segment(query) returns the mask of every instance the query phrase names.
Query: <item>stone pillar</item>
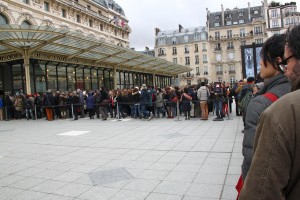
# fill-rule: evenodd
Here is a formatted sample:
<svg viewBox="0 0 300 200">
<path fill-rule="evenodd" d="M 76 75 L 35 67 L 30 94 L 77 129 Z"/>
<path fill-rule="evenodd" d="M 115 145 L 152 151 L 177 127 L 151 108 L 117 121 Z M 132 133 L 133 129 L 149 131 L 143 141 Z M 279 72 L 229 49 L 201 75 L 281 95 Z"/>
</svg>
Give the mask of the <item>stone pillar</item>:
<svg viewBox="0 0 300 200">
<path fill-rule="evenodd" d="M 153 74 L 153 87 L 156 87 L 156 77 L 154 73 Z"/>
<path fill-rule="evenodd" d="M 26 56 L 22 59 L 24 59 L 25 77 L 26 81 L 26 92 L 27 94 L 31 94 L 31 83 L 30 79 L 31 81 L 30 76 L 30 61 L 29 56 Z"/>
<path fill-rule="evenodd" d="M 117 87 L 117 79 L 116 75 L 117 75 L 116 71 L 117 67 L 115 65 L 113 68 L 113 81 L 114 85 L 113 83 L 113 89 L 116 89 Z"/>
</svg>

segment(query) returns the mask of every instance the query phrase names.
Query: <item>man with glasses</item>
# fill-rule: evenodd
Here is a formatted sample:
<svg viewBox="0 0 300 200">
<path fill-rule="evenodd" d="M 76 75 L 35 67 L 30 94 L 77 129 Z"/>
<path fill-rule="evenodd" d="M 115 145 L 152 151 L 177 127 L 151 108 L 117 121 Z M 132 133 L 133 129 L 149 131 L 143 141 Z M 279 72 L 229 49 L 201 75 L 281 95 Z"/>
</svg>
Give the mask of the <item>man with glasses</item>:
<svg viewBox="0 0 300 200">
<path fill-rule="evenodd" d="M 284 60 L 279 65 L 292 84 L 292 92 L 282 97 L 275 102 L 261 115 L 257 129 L 254 143 L 253 158 L 251 166 L 240 194 L 240 200 L 246 199 L 248 200 L 257 199 L 282 199 L 295 200 L 300 198 L 300 89 L 300 25 L 290 28 L 287 32 L 287 42 L 285 46 Z"/>
</svg>

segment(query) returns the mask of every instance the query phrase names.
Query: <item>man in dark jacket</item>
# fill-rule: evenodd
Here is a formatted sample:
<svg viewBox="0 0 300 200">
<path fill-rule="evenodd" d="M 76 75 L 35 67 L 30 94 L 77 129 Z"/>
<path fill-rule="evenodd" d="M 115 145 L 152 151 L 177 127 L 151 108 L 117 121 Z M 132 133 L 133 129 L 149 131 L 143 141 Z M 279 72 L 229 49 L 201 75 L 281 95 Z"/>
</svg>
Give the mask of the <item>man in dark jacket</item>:
<svg viewBox="0 0 300 200">
<path fill-rule="evenodd" d="M 43 101 L 43 103 L 45 107 L 47 118 L 48 121 L 52 121 L 53 119 L 53 112 L 54 98 L 51 90 L 49 89 L 44 96 Z"/>
<path fill-rule="evenodd" d="M 276 199 L 277 200 L 298 200 L 300 196 L 300 123 L 300 73 L 300 24 L 294 27 L 289 29 L 288 28 L 284 55 L 284 59 L 278 65 L 285 73 L 292 85 L 292 92 L 280 98 L 264 111 L 260 117 L 258 126 L 256 130 L 253 153 L 253 160 L 240 195 L 240 200 Z"/>
</svg>

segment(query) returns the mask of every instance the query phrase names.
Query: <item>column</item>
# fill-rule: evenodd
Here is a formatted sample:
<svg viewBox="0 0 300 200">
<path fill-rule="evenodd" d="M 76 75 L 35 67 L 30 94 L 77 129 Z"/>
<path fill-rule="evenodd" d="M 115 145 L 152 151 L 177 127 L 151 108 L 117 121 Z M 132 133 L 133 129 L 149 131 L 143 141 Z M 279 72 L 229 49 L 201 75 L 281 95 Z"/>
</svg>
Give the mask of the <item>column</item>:
<svg viewBox="0 0 300 200">
<path fill-rule="evenodd" d="M 26 83 L 26 92 L 27 94 L 31 94 L 31 83 L 30 79 L 31 81 L 30 76 L 30 61 L 29 56 L 27 56 L 23 58 L 24 60 L 25 75 Z"/>
<path fill-rule="evenodd" d="M 117 75 L 116 71 L 117 67 L 115 65 L 113 68 L 113 89 L 116 89 L 117 88 L 117 84 L 116 73 Z"/>
<path fill-rule="evenodd" d="M 153 87 L 156 87 L 156 77 L 154 73 L 153 74 Z"/>
</svg>

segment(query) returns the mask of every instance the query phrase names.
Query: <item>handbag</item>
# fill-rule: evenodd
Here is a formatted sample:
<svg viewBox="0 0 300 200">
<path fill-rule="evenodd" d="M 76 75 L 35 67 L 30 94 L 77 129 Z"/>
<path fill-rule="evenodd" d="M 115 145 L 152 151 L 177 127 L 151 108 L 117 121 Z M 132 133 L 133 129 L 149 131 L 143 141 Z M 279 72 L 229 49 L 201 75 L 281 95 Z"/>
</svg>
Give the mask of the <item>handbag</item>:
<svg viewBox="0 0 300 200">
<path fill-rule="evenodd" d="M 173 102 L 177 102 L 178 101 L 178 97 L 176 96 L 175 96 L 170 100 Z"/>
</svg>

